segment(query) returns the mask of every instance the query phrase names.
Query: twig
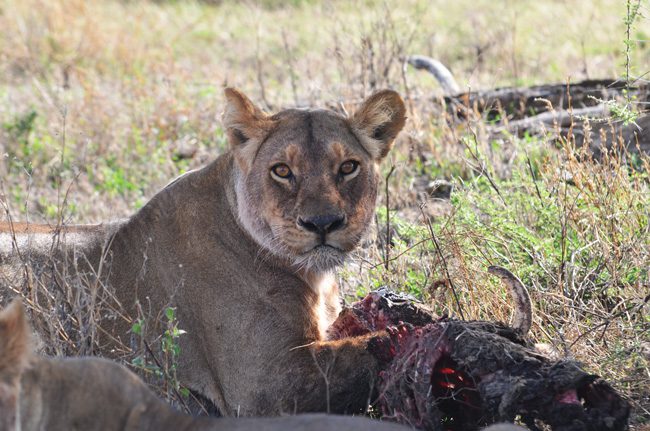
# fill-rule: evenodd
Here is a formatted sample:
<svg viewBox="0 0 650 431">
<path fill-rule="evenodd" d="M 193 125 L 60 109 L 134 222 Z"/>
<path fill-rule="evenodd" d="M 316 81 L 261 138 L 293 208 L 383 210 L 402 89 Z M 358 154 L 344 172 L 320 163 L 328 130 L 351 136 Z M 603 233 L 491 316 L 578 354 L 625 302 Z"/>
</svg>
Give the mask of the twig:
<svg viewBox="0 0 650 431">
<path fill-rule="evenodd" d="M 641 0 L 637 0 L 635 4 L 630 0 L 626 0 L 626 16 L 625 20 L 626 30 L 626 38 L 624 42 L 625 46 L 625 77 L 627 93 L 626 98 L 628 105 L 631 103 L 631 95 L 629 94 L 630 84 L 630 67 L 631 61 L 630 57 L 632 44 L 631 36 L 631 32 L 634 23 L 637 17 L 640 6 Z"/>
<path fill-rule="evenodd" d="M 447 280 L 450 287 L 460 315 L 462 320 L 465 320 L 465 318 L 461 304 L 455 287 L 453 281 L 451 277 L 448 269 L 448 265 L 435 234 L 429 218 L 425 216 L 423 209 L 423 205 L 419 207 L 428 229 L 430 233 L 430 237 L 433 242 L 439 257 L 441 259 Z"/>
<path fill-rule="evenodd" d="M 478 171 L 479 175 L 484 175 L 490 184 L 493 189 L 497 194 L 503 204 L 503 205 L 507 207 L 507 204 L 494 180 L 492 178 L 490 174 L 484 161 L 480 159 L 479 154 L 469 146 L 465 140 L 461 140 L 469 152 L 472 157 L 478 165 L 474 166 L 470 164 L 470 167 L 476 171 Z M 475 145 L 478 145 L 478 137 L 475 130 L 470 128 L 470 132 L 472 135 Z"/>
<path fill-rule="evenodd" d="M 294 100 L 294 104 L 297 106 L 299 104 L 297 92 L 296 77 L 295 70 L 295 66 L 293 62 L 293 58 L 291 54 L 291 51 L 285 29 L 282 29 L 282 36 L 284 48 L 286 56 L 287 67 L 288 69 L 291 87 Z"/>
<path fill-rule="evenodd" d="M 398 254 L 389 258 L 389 263 L 398 259 L 402 256 L 406 254 L 418 246 L 432 239 L 431 237 L 427 237 L 416 242 Z M 369 269 L 375 269 L 380 266 L 385 264 L 385 262 L 378 263 L 373 265 L 370 261 L 364 259 L 366 263 L 370 264 Z M 359 258 L 363 258 L 360 255 Z"/>
<path fill-rule="evenodd" d="M 273 106 L 269 103 L 266 97 L 265 84 L 263 78 L 263 74 L 262 63 L 260 53 L 260 28 L 259 23 L 256 27 L 256 62 L 257 80 L 260 87 L 260 95 L 263 102 L 268 110 L 273 110 Z"/>
<path fill-rule="evenodd" d="M 164 374 L 166 380 L 170 382 L 171 378 L 164 367 L 163 367 L 150 347 L 149 343 L 145 340 L 143 340 L 145 348 L 147 352 L 152 358 L 157 366 Z M 178 391 L 173 384 L 170 385 L 172 390 L 178 399 L 183 405 L 187 412 L 191 411 L 186 403 L 182 396 Z"/>
<path fill-rule="evenodd" d="M 570 350 L 576 343 L 587 335 L 595 331 L 601 327 L 610 325 L 613 320 L 618 318 L 635 309 L 640 312 L 646 304 L 650 303 L 650 295 L 646 295 L 646 296 L 640 304 L 634 304 L 629 306 L 617 313 L 611 316 L 606 320 L 584 332 L 577 337 L 568 347 Z"/>
<path fill-rule="evenodd" d="M 526 150 L 526 155 L 527 163 L 536 191 L 536 193 L 539 199 L 540 203 L 544 203 L 542 198 L 541 193 L 537 184 L 537 179 L 534 173 L 534 172 L 530 158 L 528 153 Z"/>
<path fill-rule="evenodd" d="M 334 359 L 330 363 L 326 365 L 325 370 L 321 367 L 316 354 L 315 349 L 311 349 L 310 352 L 317 368 L 323 378 L 325 383 L 326 399 L 326 413 L 330 415 L 330 386 L 329 375 Z"/>
<path fill-rule="evenodd" d="M 405 59 L 402 63 L 401 71 L 401 75 L 404 88 L 405 98 L 407 102 L 408 110 L 410 116 L 413 117 L 414 113 L 413 101 L 411 97 L 411 93 L 410 88 L 408 84 L 407 75 L 406 73 L 407 69 L 408 61 Z"/>
<path fill-rule="evenodd" d="M 389 270 L 391 238 L 390 237 L 390 202 L 389 183 L 389 179 L 395 170 L 395 166 L 391 164 L 391 168 L 385 179 L 385 185 L 386 205 L 385 203 L 386 211 L 386 241 L 385 246 L 384 265 L 387 272 Z"/>
</svg>

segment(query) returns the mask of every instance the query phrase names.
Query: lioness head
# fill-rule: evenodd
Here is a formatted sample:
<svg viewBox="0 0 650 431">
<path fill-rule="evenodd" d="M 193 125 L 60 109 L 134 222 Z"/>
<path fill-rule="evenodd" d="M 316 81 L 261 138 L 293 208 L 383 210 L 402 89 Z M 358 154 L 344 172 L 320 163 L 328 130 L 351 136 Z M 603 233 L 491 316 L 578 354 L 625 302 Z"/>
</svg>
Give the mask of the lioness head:
<svg viewBox="0 0 650 431">
<path fill-rule="evenodd" d="M 346 255 L 359 243 L 373 216 L 379 179 L 378 164 L 388 153 L 396 136 L 405 124 L 405 106 L 396 91 L 383 90 L 368 98 L 350 118 L 325 110 L 290 109 L 268 116 L 240 92 L 231 88 L 225 90 L 227 104 L 224 114 L 224 124 L 237 163 L 236 186 L 238 213 L 241 224 L 260 245 L 271 253 L 290 259 L 297 266 L 319 271 L 326 271 L 341 263 Z"/>
</svg>

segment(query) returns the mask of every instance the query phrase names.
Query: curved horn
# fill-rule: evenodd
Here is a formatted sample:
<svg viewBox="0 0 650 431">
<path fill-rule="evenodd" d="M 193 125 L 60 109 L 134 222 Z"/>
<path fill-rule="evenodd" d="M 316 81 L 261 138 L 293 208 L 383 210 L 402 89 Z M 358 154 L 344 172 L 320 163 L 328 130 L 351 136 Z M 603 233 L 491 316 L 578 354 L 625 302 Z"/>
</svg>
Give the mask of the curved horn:
<svg viewBox="0 0 650 431">
<path fill-rule="evenodd" d="M 532 303 L 527 289 L 519 278 L 506 269 L 498 266 L 489 266 L 487 272 L 500 278 L 502 283 L 507 286 L 515 303 L 515 311 L 512 324 L 512 327 L 519 331 L 524 335 L 530 330 L 532 323 Z"/>
<path fill-rule="evenodd" d="M 452 74 L 446 66 L 439 61 L 432 58 L 420 55 L 409 56 L 406 60 L 412 66 L 417 69 L 422 69 L 427 71 L 434 76 L 444 90 L 445 95 L 453 96 L 460 93 L 460 88 L 456 82 Z"/>
</svg>

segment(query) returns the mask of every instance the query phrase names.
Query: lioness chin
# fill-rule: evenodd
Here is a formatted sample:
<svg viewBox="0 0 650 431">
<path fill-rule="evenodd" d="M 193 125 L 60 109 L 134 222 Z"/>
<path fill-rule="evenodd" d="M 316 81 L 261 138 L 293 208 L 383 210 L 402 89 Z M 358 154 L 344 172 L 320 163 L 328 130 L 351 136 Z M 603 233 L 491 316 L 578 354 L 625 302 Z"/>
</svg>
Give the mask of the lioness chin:
<svg viewBox="0 0 650 431">
<path fill-rule="evenodd" d="M 378 185 L 378 163 L 386 156 L 405 122 L 405 107 L 397 92 L 386 90 L 370 96 L 350 118 L 325 110 L 287 110 L 268 116 L 237 90 L 225 89 L 227 102 L 223 122 L 232 149 L 204 168 L 178 177 L 128 220 L 93 226 L 46 226 L 7 222 L 0 226 L 0 296 L 3 302 L 16 292 L 24 295 L 36 309 L 57 308 L 59 316 L 66 316 L 75 306 L 56 298 L 64 293 L 93 308 L 88 317 L 101 325 L 90 341 L 100 347 L 98 353 L 119 358 L 132 343 L 130 330 L 136 319 L 145 319 L 145 337 L 151 344 L 163 331 L 159 317 L 167 306 L 175 307 L 179 327 L 187 332 L 179 338 L 178 378 L 182 384 L 209 398 L 224 415 L 275 415 L 284 412 L 354 412 L 366 408 L 380 364 L 367 348 L 370 336 L 327 342 L 324 332 L 339 312 L 339 297 L 332 270 L 359 244 L 373 217 Z M 83 319 L 75 315 L 70 324 L 81 327 Z M 80 339 L 77 346 L 89 344 L 88 339 Z"/>
</svg>

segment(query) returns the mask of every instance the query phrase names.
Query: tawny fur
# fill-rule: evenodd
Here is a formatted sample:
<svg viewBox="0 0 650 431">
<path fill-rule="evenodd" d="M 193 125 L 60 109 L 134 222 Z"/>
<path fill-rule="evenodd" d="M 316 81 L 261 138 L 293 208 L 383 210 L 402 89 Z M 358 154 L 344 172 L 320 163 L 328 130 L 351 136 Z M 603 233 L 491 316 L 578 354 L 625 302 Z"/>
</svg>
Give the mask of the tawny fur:
<svg viewBox="0 0 650 431">
<path fill-rule="evenodd" d="M 13 232 L 10 224 L 0 224 L 0 303 L 15 293 L 27 295 L 33 285 L 48 284 L 53 296 L 64 283 L 61 273 L 78 278 L 71 286 L 101 305 L 101 328 L 96 338 L 101 354 L 114 357 L 129 355 L 122 348 L 131 345 L 130 327 L 139 316 L 145 318 L 146 336 L 151 344 L 165 330 L 160 318 L 168 305 L 177 308 L 178 327 L 188 332 L 179 338 L 178 377 L 181 383 L 213 401 L 224 415 L 274 415 L 290 412 L 350 412 L 364 410 L 380 366 L 366 348 L 369 336 L 333 342 L 324 341 L 322 334 L 340 308 L 333 271 L 360 242 L 374 214 L 379 177 L 378 164 L 389 151 L 405 120 L 405 106 L 397 93 L 385 90 L 370 97 L 350 119 L 326 110 L 287 110 L 268 116 L 237 90 L 227 90 L 224 123 L 232 149 L 201 170 L 190 172 L 173 181 L 128 220 L 82 228 L 66 227 L 49 231 L 42 226 L 25 227 Z M 333 215 L 342 217 L 336 229 L 324 235 L 313 233 L 298 222 Z M 295 177 L 286 181 L 272 177 L 270 170 L 277 163 L 289 164 Z M 353 178 L 340 175 L 340 165 L 349 159 L 359 163 Z"/>
<path fill-rule="evenodd" d="M 0 311 L 0 381 L 5 382 L 11 381 L 12 377 L 20 374 L 28 365 L 31 355 L 31 340 L 29 326 L 26 319 L 22 303 L 19 299 L 14 299 L 4 310 Z"/>
<path fill-rule="evenodd" d="M 0 312 L 0 430 L 14 431 L 14 425 L 18 417 L 19 376 L 28 367 L 31 357 L 31 350 L 29 329 L 22 305 L 19 300 L 14 300 L 10 305 Z"/>
<path fill-rule="evenodd" d="M 379 144 L 383 140 L 387 140 L 391 143 L 404 126 L 406 118 L 405 116 L 406 110 L 399 97 L 395 92 L 379 92 L 370 97 L 368 101 L 356 112 L 352 115 L 352 125 L 357 132 L 360 140 L 368 152 L 376 158 L 384 158 L 392 147 Z M 396 118 L 400 121 L 390 121 Z"/>
</svg>

